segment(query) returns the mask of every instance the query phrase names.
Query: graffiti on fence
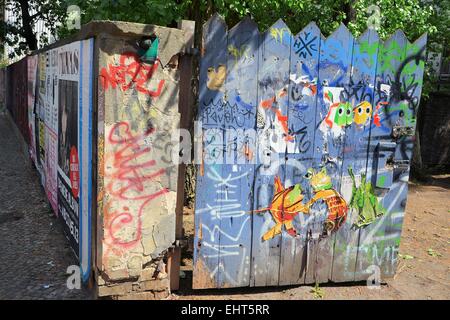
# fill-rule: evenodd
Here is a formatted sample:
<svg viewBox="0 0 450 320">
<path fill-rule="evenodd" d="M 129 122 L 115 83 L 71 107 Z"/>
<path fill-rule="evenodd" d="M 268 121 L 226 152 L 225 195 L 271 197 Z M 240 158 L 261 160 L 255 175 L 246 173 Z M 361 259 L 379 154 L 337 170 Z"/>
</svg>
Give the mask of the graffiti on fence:
<svg viewBox="0 0 450 320">
<path fill-rule="evenodd" d="M 197 180 L 196 227 L 194 262 L 194 288 L 270 285 L 335 281 L 363 280 L 368 274 L 367 268 L 373 264 L 379 265 L 383 277 L 394 274 L 406 198 L 408 173 L 412 150 L 416 112 L 420 97 L 424 63 L 425 35 L 411 45 L 402 32 L 398 32 L 385 41 L 380 40 L 375 30 L 369 29 L 356 40 L 343 24 L 329 38 L 324 38 L 315 24 L 311 23 L 297 35 L 292 35 L 283 21 L 279 20 L 262 35 L 250 19 L 245 19 L 229 31 L 220 16 L 215 15 L 204 26 L 204 47 L 200 70 L 201 91 L 199 117 L 202 121 L 204 133 L 211 130 L 225 131 L 236 124 L 233 119 L 241 119 L 240 127 L 255 131 L 256 153 L 262 155 L 256 162 L 224 164 L 219 159 L 227 159 L 228 146 L 217 139 L 215 149 L 222 155 L 203 165 Z M 243 196 L 230 197 L 238 186 L 215 182 L 217 177 L 241 180 Z M 212 143 L 204 144 L 203 154 L 211 152 Z M 248 258 L 250 262 L 250 276 L 244 267 Z M 228 44 L 226 48 L 216 46 L 219 40 Z M 209 281 L 203 280 L 205 269 Z"/>
</svg>

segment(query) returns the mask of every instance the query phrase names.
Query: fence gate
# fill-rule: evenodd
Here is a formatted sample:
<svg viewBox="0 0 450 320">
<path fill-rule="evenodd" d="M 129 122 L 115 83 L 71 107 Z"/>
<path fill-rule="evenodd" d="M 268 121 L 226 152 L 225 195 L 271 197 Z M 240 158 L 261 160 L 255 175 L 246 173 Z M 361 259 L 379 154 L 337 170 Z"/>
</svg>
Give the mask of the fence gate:
<svg viewBox="0 0 450 320">
<path fill-rule="evenodd" d="M 382 42 L 375 31 L 370 29 L 355 39 L 343 24 L 328 38 L 323 37 L 315 24 L 311 23 L 294 37 L 281 19 L 261 35 L 254 21 L 246 18 L 230 30 L 219 16 L 215 15 L 204 26 L 200 81 L 199 115 L 202 150 L 198 168 L 195 214 L 194 267 L 193 288 L 215 288 L 282 285 L 366 280 L 369 276 L 392 277 L 395 271 L 408 187 L 410 160 L 412 156 L 416 118 L 421 92 L 425 52 L 426 34 L 411 45 L 401 30 Z"/>
</svg>

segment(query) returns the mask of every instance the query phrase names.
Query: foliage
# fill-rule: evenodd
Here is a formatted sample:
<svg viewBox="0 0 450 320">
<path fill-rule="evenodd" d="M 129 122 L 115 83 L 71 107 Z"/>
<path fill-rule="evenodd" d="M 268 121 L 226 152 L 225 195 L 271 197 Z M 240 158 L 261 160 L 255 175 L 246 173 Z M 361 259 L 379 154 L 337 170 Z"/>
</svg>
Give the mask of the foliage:
<svg viewBox="0 0 450 320">
<path fill-rule="evenodd" d="M 78 5 L 81 10 L 81 23 L 84 24 L 92 20 L 118 20 L 174 27 L 179 19 L 190 19 L 196 21 L 198 35 L 204 22 L 216 11 L 225 18 L 230 28 L 246 16 L 251 16 L 258 25 L 260 30 L 266 30 L 278 19 L 283 19 L 295 35 L 311 21 L 315 21 L 325 36 L 329 35 L 342 23 L 346 24 L 354 35 L 359 36 L 365 29 L 372 13 L 368 14 L 368 8 L 375 3 L 380 9 L 381 18 L 378 32 L 383 40 L 400 28 L 412 42 L 425 32 L 429 33 L 428 51 L 438 52 L 440 45 L 450 44 L 450 1 L 445 0 L 337 0 L 174 0 L 33 0 L 28 2 L 31 8 L 35 9 L 51 30 L 57 31 L 58 37 L 63 38 L 76 31 L 67 29 L 64 23 L 68 5 Z M 20 20 L 14 25 L 2 27 L 2 31 L 6 32 L 6 44 L 19 44 L 18 54 L 28 51 L 27 43 L 23 41 L 23 29 Z M 425 72 L 425 78 L 422 95 L 425 99 L 436 84 L 428 67 Z M 19 3 L 26 0 L 6 0 L 6 4 L 10 6 L 17 17 L 21 17 Z"/>
<path fill-rule="evenodd" d="M 409 260 L 414 259 L 414 256 L 406 254 L 398 254 L 398 257 L 405 260 Z"/>
<path fill-rule="evenodd" d="M 323 299 L 325 294 L 322 288 L 319 287 L 319 283 L 316 283 L 314 287 L 314 288 L 311 289 L 310 292 L 313 296 L 314 299 Z"/>
<path fill-rule="evenodd" d="M 0 62 L 0 69 L 7 67 L 9 64 L 8 60 L 4 59 L 1 59 Z"/>
<path fill-rule="evenodd" d="M 9 58 L 14 58 L 15 55 L 20 56 L 27 53 L 31 50 L 37 49 L 37 41 L 35 32 L 27 27 L 32 26 L 39 20 L 43 22 L 44 26 L 49 30 L 51 34 L 56 34 L 58 28 L 64 16 L 65 9 L 61 4 L 59 0 L 34 0 L 30 1 L 24 0 L 5 0 L 5 8 L 11 12 L 11 16 L 17 18 L 11 22 L 0 21 L 0 35 L 4 43 L 12 47 L 16 48 Z M 45 45 L 49 40 L 44 33 L 39 40 L 40 44 Z M 24 8 L 28 9 L 28 16 L 23 15 Z"/>
<path fill-rule="evenodd" d="M 435 250 L 431 248 L 430 247 L 427 251 L 428 255 L 432 256 L 433 257 L 442 257 L 442 254 Z"/>
<path fill-rule="evenodd" d="M 186 10 L 187 1 L 150 0 L 62 0 L 63 4 L 66 8 L 71 5 L 75 5 L 79 7 L 81 11 L 81 24 L 85 24 L 92 20 L 102 20 L 125 21 L 140 23 L 152 24 L 166 26 L 176 26 L 176 21 L 181 18 Z M 77 30 L 69 31 L 65 26 L 59 29 L 59 36 L 65 36 Z"/>
</svg>

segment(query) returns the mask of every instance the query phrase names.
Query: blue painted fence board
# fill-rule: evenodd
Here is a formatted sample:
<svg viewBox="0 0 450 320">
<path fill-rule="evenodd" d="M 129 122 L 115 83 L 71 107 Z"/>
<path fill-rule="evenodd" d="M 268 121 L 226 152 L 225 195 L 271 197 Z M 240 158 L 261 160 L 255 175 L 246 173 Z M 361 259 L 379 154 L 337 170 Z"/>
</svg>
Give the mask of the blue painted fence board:
<svg viewBox="0 0 450 320">
<path fill-rule="evenodd" d="M 343 100 L 351 103 L 353 114 L 353 123 L 346 129 L 340 192 L 349 206 L 347 220 L 335 235 L 332 277 L 333 282 L 347 281 L 353 277 L 355 269 L 360 227 L 362 224 L 363 210 L 369 207 L 368 199 L 359 199 L 353 195 L 353 189 L 362 187 L 361 179 L 366 173 L 367 154 L 370 132 L 370 127 L 373 110 L 373 97 L 374 91 L 379 38 L 375 31 L 369 29 L 356 40 L 353 48 L 352 63 L 352 71 L 349 84 L 345 88 Z M 353 172 L 353 176 L 349 173 Z"/>
<path fill-rule="evenodd" d="M 291 58 L 289 92 L 289 101 L 288 124 L 290 132 L 294 139 L 286 154 L 286 168 L 285 183 L 286 187 L 300 185 L 305 198 L 311 198 L 312 191 L 308 180 L 304 177 L 306 171 L 313 165 L 314 147 L 314 134 L 319 120 L 316 116 L 317 92 L 317 82 L 319 70 L 319 60 L 321 33 L 315 23 L 310 23 L 296 36 L 291 41 Z M 283 285 L 303 283 L 307 272 L 308 247 L 307 242 L 308 235 L 307 222 L 314 219 L 314 215 L 301 213 L 294 218 L 293 223 L 297 233 L 295 237 L 283 233 L 282 254 L 282 262 L 280 266 L 280 277 L 279 284 Z"/>
</svg>

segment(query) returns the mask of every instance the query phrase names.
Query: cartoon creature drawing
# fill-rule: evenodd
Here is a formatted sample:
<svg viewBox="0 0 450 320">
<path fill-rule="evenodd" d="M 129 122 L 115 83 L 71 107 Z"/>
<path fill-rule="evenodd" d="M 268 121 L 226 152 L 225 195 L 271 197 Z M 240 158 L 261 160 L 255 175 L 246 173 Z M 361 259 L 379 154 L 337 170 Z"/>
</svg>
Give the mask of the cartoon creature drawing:
<svg viewBox="0 0 450 320">
<path fill-rule="evenodd" d="M 369 102 L 365 101 L 364 101 L 359 104 L 353 109 L 354 117 L 354 122 L 358 125 L 365 126 L 370 120 L 372 116 L 372 106 Z"/>
<path fill-rule="evenodd" d="M 317 173 L 311 168 L 309 169 L 305 177 L 310 180 L 310 184 L 314 194 L 313 198 L 306 204 L 309 209 L 316 202 L 320 200 L 324 201 L 326 203 L 328 211 L 328 215 L 324 225 L 324 235 L 326 235 L 333 231 L 337 231 L 345 221 L 348 213 L 348 205 L 344 199 L 337 191 L 333 189 L 331 178 L 327 173 L 325 166 Z"/>
<path fill-rule="evenodd" d="M 348 126 L 352 124 L 353 120 L 353 109 L 350 103 L 346 102 L 339 102 L 331 105 L 328 113 L 324 121 L 331 129 L 335 125 L 342 127 Z M 331 119 L 334 117 L 332 121 Z"/>
<path fill-rule="evenodd" d="M 371 183 L 366 181 L 366 174 L 361 174 L 361 183 L 359 187 L 356 186 L 356 182 L 352 167 L 350 165 L 348 169 L 349 174 L 352 179 L 353 183 L 352 188 L 352 194 L 350 202 L 350 207 L 358 212 L 358 219 L 354 225 L 359 228 L 369 225 L 373 222 L 379 217 L 385 214 L 385 209 L 378 200 L 379 199 L 375 196 L 373 187 Z"/>
<path fill-rule="evenodd" d="M 294 237 L 298 234 L 297 233 L 293 225 L 293 220 L 300 212 L 307 213 L 309 212 L 308 208 L 303 204 L 304 194 L 303 196 L 301 185 L 297 184 L 285 189 L 280 179 L 277 175 L 275 178 L 274 195 L 271 203 L 269 207 L 254 211 L 256 213 L 270 211 L 271 214 L 276 225 L 264 234 L 262 238 L 265 241 L 272 239 L 277 235 L 281 234 L 283 225 L 284 226 L 288 234 Z"/>
<path fill-rule="evenodd" d="M 208 89 L 215 91 L 217 91 L 221 90 L 226 78 L 226 66 L 221 64 L 217 68 L 217 70 L 213 67 L 208 68 L 208 76 L 207 85 Z"/>
<path fill-rule="evenodd" d="M 327 115 L 324 121 L 330 128 L 333 128 L 333 125 L 336 125 L 340 127 L 350 126 L 353 122 L 353 108 L 349 102 L 337 102 L 331 104 Z M 333 95 L 331 91 L 327 91 L 324 95 L 325 100 L 333 101 Z"/>
</svg>

